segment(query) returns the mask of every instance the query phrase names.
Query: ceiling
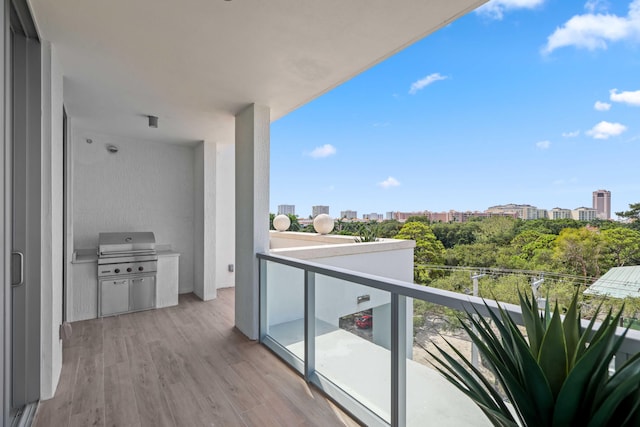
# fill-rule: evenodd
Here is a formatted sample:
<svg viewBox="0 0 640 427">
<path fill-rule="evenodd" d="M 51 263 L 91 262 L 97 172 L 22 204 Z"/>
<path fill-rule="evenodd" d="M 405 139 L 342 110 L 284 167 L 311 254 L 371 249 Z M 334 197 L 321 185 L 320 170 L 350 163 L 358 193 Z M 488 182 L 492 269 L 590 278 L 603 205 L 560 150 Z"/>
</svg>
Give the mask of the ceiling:
<svg viewBox="0 0 640 427">
<path fill-rule="evenodd" d="M 65 107 L 76 126 L 98 132 L 129 137 L 179 143 L 191 143 L 204 140 L 226 143 L 234 143 L 234 115 L 253 102 L 271 107 L 272 122 L 482 4 L 487 0 L 185 0 L 176 1 L 140 0 L 29 0 L 41 39 L 52 42 L 54 54 L 63 69 Z M 159 129 L 148 129 L 146 115 L 159 116 Z"/>
</svg>

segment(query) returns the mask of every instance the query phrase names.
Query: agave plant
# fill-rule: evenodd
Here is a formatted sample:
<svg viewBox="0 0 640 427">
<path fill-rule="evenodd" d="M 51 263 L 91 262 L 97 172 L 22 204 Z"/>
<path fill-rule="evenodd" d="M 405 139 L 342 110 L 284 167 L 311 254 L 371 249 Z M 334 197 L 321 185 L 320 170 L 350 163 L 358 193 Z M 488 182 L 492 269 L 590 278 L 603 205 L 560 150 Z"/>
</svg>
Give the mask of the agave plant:
<svg viewBox="0 0 640 427">
<path fill-rule="evenodd" d="M 582 328 L 577 291 L 563 319 L 556 303 L 552 314 L 547 303 L 544 310 L 540 310 L 534 297 L 523 296 L 519 291 L 520 303 L 527 339 L 509 314 L 500 307 L 498 315 L 489 309 L 491 323 L 474 308 L 473 312 L 467 311 L 461 322 L 471 339 L 477 345 L 485 364 L 491 368 L 508 398 L 507 403 L 484 375 L 451 344 L 446 342 L 461 362 L 438 346 L 439 355 L 429 352 L 435 360 L 434 365 L 448 380 L 475 402 L 495 426 L 585 426 L 590 427 L 613 426 L 640 426 L 640 353 L 633 356 L 611 376 L 609 365 L 623 341 L 628 329 L 619 336 L 615 334 L 623 309 L 613 315 L 610 309 L 599 327 L 595 329 L 595 315 L 586 327 Z"/>
</svg>

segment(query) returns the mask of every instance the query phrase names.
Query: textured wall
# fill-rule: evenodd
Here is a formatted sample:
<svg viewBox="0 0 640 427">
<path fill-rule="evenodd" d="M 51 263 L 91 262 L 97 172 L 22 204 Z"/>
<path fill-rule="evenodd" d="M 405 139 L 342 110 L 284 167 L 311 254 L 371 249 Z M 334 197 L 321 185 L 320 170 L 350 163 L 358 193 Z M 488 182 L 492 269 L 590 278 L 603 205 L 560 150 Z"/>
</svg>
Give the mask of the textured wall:
<svg viewBox="0 0 640 427">
<path fill-rule="evenodd" d="M 180 253 L 180 293 L 193 291 L 194 245 L 194 156 L 193 147 L 138 140 L 134 141 L 113 136 L 99 135 L 92 132 L 78 130 L 73 134 L 74 166 L 73 193 L 74 249 L 97 248 L 98 233 L 104 231 L 154 231 L 157 243 L 171 244 L 174 250 Z M 116 154 L 107 153 L 106 144 L 114 144 L 120 148 Z M 85 142 L 88 138 L 92 140 L 91 144 Z"/>
<path fill-rule="evenodd" d="M 63 217 L 62 207 L 63 193 L 62 170 L 63 136 L 62 131 L 63 111 L 63 82 L 62 71 L 56 59 L 55 50 L 45 41 L 42 45 L 42 175 L 41 221 L 42 226 L 41 245 L 41 367 L 41 399 L 48 399 L 54 396 L 62 365 L 62 342 L 59 338 L 58 328 L 62 321 L 62 233 Z"/>
<path fill-rule="evenodd" d="M 248 107 L 236 116 L 235 127 L 236 131 L 235 150 L 235 187 L 236 191 L 235 204 L 236 223 L 235 256 L 236 263 L 235 282 L 235 326 L 251 339 L 258 339 L 258 304 L 259 300 L 258 283 L 258 263 L 255 254 L 259 252 L 267 252 L 269 248 L 269 175 L 270 125 L 269 108 L 255 104 Z"/>
</svg>

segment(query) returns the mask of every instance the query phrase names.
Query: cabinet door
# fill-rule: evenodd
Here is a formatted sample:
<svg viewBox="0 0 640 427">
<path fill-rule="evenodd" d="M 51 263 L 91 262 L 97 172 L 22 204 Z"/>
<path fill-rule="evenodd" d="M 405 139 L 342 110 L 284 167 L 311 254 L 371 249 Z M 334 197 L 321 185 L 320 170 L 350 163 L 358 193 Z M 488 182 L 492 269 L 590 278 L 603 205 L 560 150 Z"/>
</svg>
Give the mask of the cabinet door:
<svg viewBox="0 0 640 427">
<path fill-rule="evenodd" d="M 131 310 L 134 311 L 155 308 L 155 295 L 156 291 L 155 286 L 155 276 L 145 276 L 130 279 L 131 285 L 130 293 L 131 297 Z"/>
<path fill-rule="evenodd" d="M 122 313 L 129 311 L 129 279 L 118 279 L 116 280 L 103 280 L 100 282 L 101 302 L 100 307 L 101 311 L 100 316 L 107 316 Z"/>
</svg>

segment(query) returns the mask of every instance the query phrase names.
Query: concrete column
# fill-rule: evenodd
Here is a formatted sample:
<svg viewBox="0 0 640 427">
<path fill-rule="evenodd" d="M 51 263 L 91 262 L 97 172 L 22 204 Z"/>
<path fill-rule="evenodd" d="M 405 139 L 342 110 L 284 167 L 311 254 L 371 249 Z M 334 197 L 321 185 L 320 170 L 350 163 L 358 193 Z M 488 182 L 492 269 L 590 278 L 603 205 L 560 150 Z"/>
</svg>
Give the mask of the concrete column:
<svg viewBox="0 0 640 427">
<path fill-rule="evenodd" d="M 209 141 L 203 141 L 194 149 L 195 204 L 194 215 L 195 228 L 194 233 L 194 293 L 204 301 L 216 298 L 216 246 L 217 234 L 216 219 L 217 215 L 216 190 L 217 181 L 216 176 L 216 143 Z"/>
<path fill-rule="evenodd" d="M 266 252 L 269 248 L 269 169 L 270 139 L 270 111 L 268 107 L 252 104 L 236 116 L 235 130 L 236 224 L 235 326 L 251 339 L 258 339 L 259 280 L 257 252 Z"/>
</svg>

